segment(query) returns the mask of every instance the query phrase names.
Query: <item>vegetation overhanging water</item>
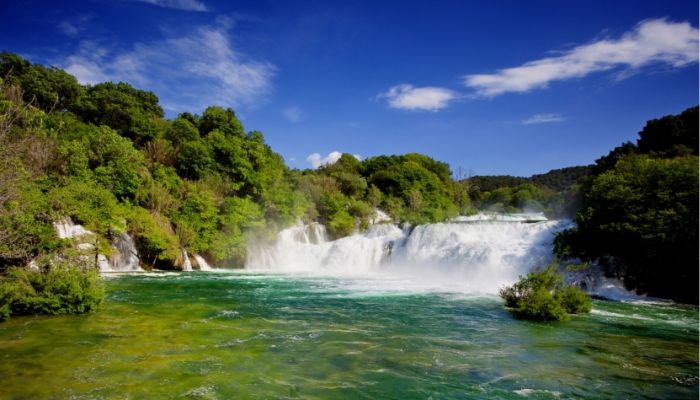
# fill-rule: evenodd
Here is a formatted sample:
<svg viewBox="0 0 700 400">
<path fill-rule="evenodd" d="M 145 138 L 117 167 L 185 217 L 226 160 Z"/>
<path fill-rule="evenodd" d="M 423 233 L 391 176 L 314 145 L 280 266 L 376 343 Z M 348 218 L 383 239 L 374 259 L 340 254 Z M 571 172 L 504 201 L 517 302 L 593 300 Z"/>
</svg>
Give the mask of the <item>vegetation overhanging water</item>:
<svg viewBox="0 0 700 400">
<path fill-rule="evenodd" d="M 698 398 L 698 308 L 669 304 L 594 301 L 593 313 L 562 324 L 538 324 L 513 319 L 496 296 L 477 297 L 453 293 L 386 291 L 377 282 L 355 278 L 301 278 L 277 273 L 196 273 L 118 276 L 107 281 L 108 295 L 103 311 L 79 316 L 17 317 L 0 325 L 0 398 L 191 398 L 214 399 L 241 398 L 575 398 Z"/>
</svg>

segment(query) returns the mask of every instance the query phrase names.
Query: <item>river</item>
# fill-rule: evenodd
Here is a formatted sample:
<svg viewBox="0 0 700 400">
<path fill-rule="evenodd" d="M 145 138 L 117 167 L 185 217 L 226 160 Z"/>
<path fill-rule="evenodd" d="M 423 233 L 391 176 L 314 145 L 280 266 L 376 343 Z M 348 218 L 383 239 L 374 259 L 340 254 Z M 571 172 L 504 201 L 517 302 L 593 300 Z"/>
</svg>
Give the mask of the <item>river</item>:
<svg viewBox="0 0 700 400">
<path fill-rule="evenodd" d="M 99 312 L 75 316 L 14 317 L 0 325 L 0 398 L 143 399 L 174 398 L 199 399 L 270 398 L 339 399 L 343 398 L 396 399 L 652 398 L 698 398 L 698 308 L 667 303 L 594 301 L 593 312 L 562 323 L 541 324 L 513 319 L 496 296 L 429 290 L 399 290 L 395 280 L 386 291 L 386 280 L 352 277 L 307 276 L 239 271 L 144 274 L 112 277 L 107 280 L 107 302 Z"/>
</svg>

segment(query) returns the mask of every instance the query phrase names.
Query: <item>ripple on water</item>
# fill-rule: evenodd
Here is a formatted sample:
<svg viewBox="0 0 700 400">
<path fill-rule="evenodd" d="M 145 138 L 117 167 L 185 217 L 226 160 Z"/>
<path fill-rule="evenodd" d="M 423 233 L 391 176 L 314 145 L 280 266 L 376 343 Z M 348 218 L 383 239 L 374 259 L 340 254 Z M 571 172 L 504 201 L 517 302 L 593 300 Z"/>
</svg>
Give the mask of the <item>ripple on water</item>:
<svg viewBox="0 0 700 400">
<path fill-rule="evenodd" d="M 559 324 L 537 324 L 513 319 L 497 298 L 423 292 L 353 293 L 350 280 L 344 284 L 337 279 L 278 277 L 236 273 L 192 274 L 187 275 L 127 276 L 107 280 L 108 299 L 102 311 L 81 317 L 16 318 L 0 324 L 0 376 L 8 377 L 0 387 L 0 398 L 50 398 L 57 393 L 76 398 L 167 398 L 202 399 L 259 398 L 357 399 L 498 398 L 698 398 L 698 309 L 666 304 L 631 304 L 594 301 L 594 313 Z"/>
</svg>

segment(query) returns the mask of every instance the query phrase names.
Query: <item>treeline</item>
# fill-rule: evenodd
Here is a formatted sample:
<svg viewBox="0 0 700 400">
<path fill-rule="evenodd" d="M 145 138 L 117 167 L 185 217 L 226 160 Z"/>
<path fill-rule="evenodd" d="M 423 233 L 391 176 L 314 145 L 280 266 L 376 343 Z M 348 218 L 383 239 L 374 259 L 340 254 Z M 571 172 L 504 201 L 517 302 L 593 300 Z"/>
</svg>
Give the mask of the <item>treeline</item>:
<svg viewBox="0 0 700 400">
<path fill-rule="evenodd" d="M 182 113 L 173 120 L 167 120 L 155 94 L 135 88 L 126 83 L 103 83 L 91 86 L 80 85 L 74 77 L 59 69 L 31 63 L 12 53 L 0 53 L 0 269 L 26 264 L 42 255 L 67 252 L 71 241 L 59 240 L 52 223 L 68 217 L 97 234 L 97 251 L 109 255 L 112 238 L 126 231 L 133 237 L 144 267 L 181 268 L 183 251 L 200 254 L 216 265 L 232 267 L 243 265 L 249 240 L 271 240 L 280 229 L 300 219 L 323 221 L 334 236 L 343 236 L 369 225 L 378 207 L 385 210 L 397 221 L 420 223 L 446 220 L 468 206 L 468 197 L 456 202 L 455 188 L 448 165 L 419 154 L 375 157 L 360 162 L 346 153 L 337 163 L 314 170 L 292 171 L 265 142 L 261 131 L 246 131 L 233 110 L 211 105 L 200 115 Z"/>
<path fill-rule="evenodd" d="M 636 143 L 624 143 L 596 161 L 590 177 L 583 181 L 583 204 L 576 216 L 576 228 L 563 232 L 555 240 L 555 250 L 560 257 L 577 257 L 583 260 L 596 262 L 604 266 L 608 274 L 622 279 L 628 287 L 650 295 L 698 304 L 698 225 L 698 182 L 698 106 L 678 114 L 648 121 Z"/>
<path fill-rule="evenodd" d="M 365 228 L 375 217 L 375 210 L 379 208 L 390 214 L 395 221 L 411 222 L 415 224 L 442 221 L 457 216 L 460 210 L 455 200 L 455 190 L 448 165 L 420 154 L 409 154 L 398 156 L 379 156 L 360 161 L 350 154 L 343 154 L 337 162 L 323 166 L 316 170 L 295 171 L 296 186 L 310 203 L 306 216 L 306 220 L 318 220 L 326 225 L 330 233 L 335 237 L 345 236 L 358 228 Z"/>
<path fill-rule="evenodd" d="M 576 166 L 552 170 L 544 174 L 540 174 L 529 177 L 521 177 L 505 175 L 485 176 L 473 176 L 464 180 L 464 184 L 469 187 L 470 199 L 473 206 L 479 209 L 497 212 L 508 212 L 531 211 L 544 212 L 548 217 L 555 218 L 572 217 L 580 205 L 580 182 L 592 172 L 592 166 Z"/>
</svg>

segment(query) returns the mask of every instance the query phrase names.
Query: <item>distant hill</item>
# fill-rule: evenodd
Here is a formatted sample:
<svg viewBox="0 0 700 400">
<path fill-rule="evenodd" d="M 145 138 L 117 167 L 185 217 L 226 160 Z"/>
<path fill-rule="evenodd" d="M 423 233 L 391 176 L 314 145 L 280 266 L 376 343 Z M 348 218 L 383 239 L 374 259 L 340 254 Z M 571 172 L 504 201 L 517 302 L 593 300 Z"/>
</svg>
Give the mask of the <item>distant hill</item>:
<svg viewBox="0 0 700 400">
<path fill-rule="evenodd" d="M 573 184 L 578 182 L 582 178 L 590 174 L 592 170 L 592 166 L 576 166 L 557 169 L 555 169 L 543 174 L 537 174 L 530 177 L 521 177 L 506 175 L 494 175 L 474 176 L 467 179 L 472 187 L 483 192 L 493 190 L 504 187 L 515 187 L 523 184 L 532 183 L 545 188 L 558 192 L 565 190 Z"/>
</svg>

